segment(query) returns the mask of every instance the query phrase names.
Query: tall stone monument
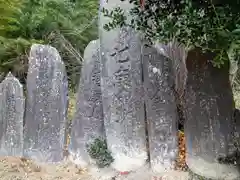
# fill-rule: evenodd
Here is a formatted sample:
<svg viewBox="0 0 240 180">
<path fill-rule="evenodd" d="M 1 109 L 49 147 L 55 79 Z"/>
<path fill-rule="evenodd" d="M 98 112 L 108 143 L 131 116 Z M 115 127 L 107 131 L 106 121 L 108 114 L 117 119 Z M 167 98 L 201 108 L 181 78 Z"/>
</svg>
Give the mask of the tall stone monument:
<svg viewBox="0 0 240 180">
<path fill-rule="evenodd" d="M 82 166 L 86 166 L 90 164 L 90 158 L 87 151 L 87 145 L 89 145 L 97 138 L 103 138 L 104 136 L 103 108 L 102 105 L 101 80 L 100 73 L 99 40 L 94 40 L 89 43 L 85 50 L 84 55 L 84 63 L 82 69 L 81 77 L 79 85 L 77 101 L 76 106 L 76 112 L 73 119 L 71 131 L 71 136 L 69 149 L 70 155 L 71 160 L 77 164 Z"/>
<path fill-rule="evenodd" d="M 63 158 L 64 144 L 66 123 L 67 117 L 66 118 L 67 106 L 67 84 L 65 66 L 57 50 L 50 46 L 46 45 L 34 44 L 31 48 L 30 54 L 28 75 L 27 78 L 27 93 L 26 110 L 24 132 L 24 155 L 37 161 L 44 162 L 60 162 Z"/>
<path fill-rule="evenodd" d="M 108 32 L 103 29 L 104 24 L 108 23 L 109 19 L 100 15 L 100 46 L 102 70 L 102 87 L 103 99 L 104 121 L 107 141 L 109 150 L 111 151 L 115 161 L 112 165 L 116 170 L 123 171 L 128 171 L 135 170 L 144 165 L 147 159 L 145 127 L 144 96 L 143 92 L 142 79 L 141 56 L 141 42 L 136 32 L 130 28 L 124 27 L 120 29 L 115 29 Z M 104 8 L 111 10 L 115 7 L 119 6 L 127 12 L 132 6 L 126 1 L 122 2 L 117 0 L 113 0 L 103 4 Z"/>
<path fill-rule="evenodd" d="M 150 161 L 152 170 L 159 173 L 174 169 L 178 151 L 178 140 L 177 135 L 178 125 L 177 127 L 178 118 L 176 102 L 173 90 L 174 86 L 174 82 L 172 66 L 172 61 L 162 55 L 154 48 L 150 46 L 143 45 L 143 49 L 142 53 L 143 59 L 144 79 L 145 97 L 148 127 L 149 150 L 150 154 Z"/>
<path fill-rule="evenodd" d="M 219 162 L 219 157 L 223 157 L 233 153 L 234 149 L 233 143 L 234 121 L 233 117 L 234 109 L 234 101 L 229 79 L 229 67 L 227 62 L 224 67 L 220 68 L 213 67 L 212 63 L 209 61 L 216 56 L 212 53 L 202 53 L 200 49 L 196 49 L 188 52 L 187 63 L 188 74 L 187 78 L 185 94 L 185 108 L 184 106 L 186 120 L 184 129 L 184 133 L 186 138 L 186 160 L 187 164 L 192 171 L 207 178 L 218 179 L 227 179 L 231 180 L 235 179 L 239 179 L 239 173 L 235 167 L 228 164 L 223 164 Z"/>
</svg>

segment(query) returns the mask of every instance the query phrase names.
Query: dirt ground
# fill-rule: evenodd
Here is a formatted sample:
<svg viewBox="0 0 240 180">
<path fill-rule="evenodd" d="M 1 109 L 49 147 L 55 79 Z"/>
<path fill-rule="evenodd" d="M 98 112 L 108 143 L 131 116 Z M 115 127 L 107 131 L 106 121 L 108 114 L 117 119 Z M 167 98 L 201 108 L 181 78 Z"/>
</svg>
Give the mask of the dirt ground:
<svg viewBox="0 0 240 180">
<path fill-rule="evenodd" d="M 66 162 L 59 164 L 54 165 L 38 164 L 31 161 L 23 158 L 9 157 L 1 157 L 0 160 L 0 179 L 3 180 L 81 180 L 87 180 L 91 179 L 91 178 L 87 172 L 70 163 Z"/>
<path fill-rule="evenodd" d="M 144 180 L 187 180 L 187 174 L 182 172 L 173 172 L 167 175 L 154 175 L 150 173 L 150 171 L 145 168 L 141 169 L 137 172 L 132 173 L 128 174 L 120 174 L 112 170 L 106 169 L 102 169 L 100 172 L 98 169 L 86 170 L 82 169 L 71 163 L 67 161 L 65 161 L 60 164 L 51 165 L 47 164 L 38 164 L 24 158 L 8 157 L 0 157 L 0 179 L 3 180 L 137 180 L 135 179 Z"/>
</svg>

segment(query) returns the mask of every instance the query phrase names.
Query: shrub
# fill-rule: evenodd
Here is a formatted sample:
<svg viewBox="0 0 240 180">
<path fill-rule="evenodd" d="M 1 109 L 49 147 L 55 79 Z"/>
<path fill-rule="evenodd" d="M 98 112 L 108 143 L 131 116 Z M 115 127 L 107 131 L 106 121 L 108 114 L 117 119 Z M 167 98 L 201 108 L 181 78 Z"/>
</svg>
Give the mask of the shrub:
<svg viewBox="0 0 240 180">
<path fill-rule="evenodd" d="M 97 166 L 101 168 L 110 166 L 110 165 L 114 160 L 112 156 L 110 151 L 109 151 L 107 147 L 107 143 L 105 139 L 100 138 L 96 138 L 92 143 L 87 146 L 88 154 L 89 152 L 90 157 L 96 161 Z"/>
</svg>

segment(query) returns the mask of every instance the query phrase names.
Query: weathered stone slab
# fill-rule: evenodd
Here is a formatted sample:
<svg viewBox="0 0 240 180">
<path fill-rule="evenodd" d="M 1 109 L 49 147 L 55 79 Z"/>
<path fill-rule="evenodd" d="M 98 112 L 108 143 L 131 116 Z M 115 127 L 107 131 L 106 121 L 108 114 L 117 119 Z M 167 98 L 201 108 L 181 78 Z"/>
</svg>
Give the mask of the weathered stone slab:
<svg viewBox="0 0 240 180">
<path fill-rule="evenodd" d="M 57 50 L 51 46 L 35 44 L 31 47 L 29 63 L 29 69 L 27 79 L 27 96 L 24 135 L 24 155 L 41 162 L 60 162 L 63 158 L 63 154 L 66 120 L 67 102 L 67 84 L 65 67 Z"/>
<path fill-rule="evenodd" d="M 178 125 L 177 127 L 178 120 L 178 116 L 176 103 L 174 94 L 173 90 L 174 86 L 174 82 L 172 70 L 172 61 L 162 55 L 158 53 L 156 49 L 150 46 L 143 46 L 142 57 L 143 55 L 144 82 L 146 107 L 148 127 L 148 131 L 149 147 L 151 167 L 154 172 L 162 173 L 163 172 L 174 169 L 175 164 L 178 151 L 178 140 L 177 135 Z"/>
<path fill-rule="evenodd" d="M 96 138 L 104 138 L 104 132 L 103 109 L 102 104 L 101 81 L 99 49 L 99 40 L 95 40 L 90 42 L 86 48 L 84 54 L 84 63 L 82 69 L 77 98 L 76 111 L 74 118 L 72 122 L 71 135 L 69 150 L 71 157 L 74 162 L 83 166 L 86 166 L 90 164 L 90 158 L 87 151 L 87 145 L 91 144 Z"/>
<path fill-rule="evenodd" d="M 232 138 L 234 119 L 232 118 L 234 110 L 233 96 L 229 80 L 229 67 L 226 66 L 220 69 L 218 68 L 214 68 L 210 62 L 214 57 L 214 55 L 209 53 L 203 54 L 200 50 L 196 49 L 191 51 L 188 53 L 187 62 L 188 75 L 186 84 L 185 101 L 185 113 L 186 121 L 184 130 L 186 139 L 186 150 L 187 154 L 186 161 L 190 169 L 195 173 L 207 178 L 220 179 L 230 179 L 239 178 L 239 174 L 235 168 L 229 165 L 220 164 L 217 160 L 219 156 L 225 156 L 234 150 L 232 146 Z"/>
<path fill-rule="evenodd" d="M 107 23 L 109 19 L 101 16 L 100 19 L 100 33 L 102 73 L 102 81 L 103 103 L 105 128 L 108 146 L 115 160 L 112 165 L 116 170 L 123 171 L 129 171 L 138 169 L 145 164 L 147 157 L 146 143 L 145 126 L 144 99 L 142 83 L 141 52 L 141 42 L 136 32 L 129 28 L 124 27 L 120 29 L 115 29 L 108 32 L 103 29 L 103 25 Z M 120 6 L 123 9 L 127 11 L 131 6 L 128 2 L 124 1 L 113 0 L 104 5 L 104 8 L 109 9 Z"/>
<path fill-rule="evenodd" d="M 0 85 L 0 156 L 20 156 L 20 158 L 23 154 L 23 123 L 24 109 L 25 99 L 23 93 L 23 88 L 19 81 L 10 73 L 9 73 Z"/>
</svg>

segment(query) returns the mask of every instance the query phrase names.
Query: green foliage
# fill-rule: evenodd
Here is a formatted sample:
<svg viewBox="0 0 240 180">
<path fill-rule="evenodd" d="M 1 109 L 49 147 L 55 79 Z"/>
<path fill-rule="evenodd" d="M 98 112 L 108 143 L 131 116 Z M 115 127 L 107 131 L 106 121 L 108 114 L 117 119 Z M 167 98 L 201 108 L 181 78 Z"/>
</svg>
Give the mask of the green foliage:
<svg viewBox="0 0 240 180">
<path fill-rule="evenodd" d="M 240 55 L 239 49 L 240 49 L 239 43 L 240 39 L 240 0 L 229 1 L 222 0 L 222 1 L 202 0 L 184 0 L 178 1 L 160 0 L 162 1 L 154 0 L 146 0 L 144 8 L 141 8 L 139 0 L 130 0 L 128 1 L 134 5 L 130 12 L 132 19 L 130 25 L 125 22 L 126 17 L 123 10 L 116 8 L 111 11 L 103 10 L 105 15 L 113 19 L 110 23 L 105 25 L 105 29 L 109 30 L 116 27 L 120 27 L 127 24 L 129 26 L 134 28 L 142 33 L 146 39 L 153 43 L 157 41 L 165 43 L 176 40 L 180 43 L 185 45 L 187 49 L 200 48 L 204 51 L 208 51 L 216 53 L 217 55 L 213 62 L 215 66 L 219 67 L 229 60 L 229 58 L 236 59 L 237 53 Z"/>
<path fill-rule="evenodd" d="M 44 0 L 33 9 L 30 5 L 26 6 L 27 9 L 24 11 L 28 11 L 31 16 L 27 15 L 22 17 L 22 23 L 23 25 L 21 34 L 25 34 L 27 36 L 32 35 L 28 38 L 40 38 L 57 48 L 61 55 L 61 56 L 65 63 L 69 79 L 69 83 L 74 89 L 78 83 L 81 68 L 82 56 L 84 49 L 90 40 L 97 38 L 97 17 L 91 26 L 87 28 L 86 27 L 97 14 L 98 6 L 98 2 L 95 0 L 87 1 L 85 0 L 77 1 L 74 3 L 68 0 Z M 26 24 L 30 24 L 27 27 Z"/>
<path fill-rule="evenodd" d="M 87 29 L 88 31 L 82 31 L 87 24 L 91 21 L 93 17 L 97 15 L 98 5 L 96 0 L 87 1 L 85 0 L 81 0 L 74 3 L 69 0 L 43 0 L 36 3 L 35 1 L 34 3 L 30 0 L 26 0 L 22 15 L 19 19 L 21 26 L 20 32 L 16 32 L 17 37 L 20 33 L 24 38 L 44 39 L 48 41 L 53 41 L 54 36 L 52 32 L 56 33 L 60 33 L 65 36 L 68 40 L 73 41 L 73 45 L 79 45 L 83 43 L 85 44 L 89 41 L 88 37 L 93 35 L 96 36 L 96 24 Z M 81 52 L 83 51 L 84 47 L 81 47 Z"/>
<path fill-rule="evenodd" d="M 107 147 L 107 143 L 105 139 L 97 138 L 96 138 L 93 143 L 87 146 L 87 149 L 89 154 L 92 159 L 96 160 L 96 164 L 101 168 L 110 166 L 110 165 L 114 160 L 110 152 Z"/>
<path fill-rule="evenodd" d="M 15 17 L 20 14 L 20 11 L 22 6 L 23 0 L 0 0 L 0 36 L 6 35 L 9 31 L 13 31 L 17 29 L 18 29 L 18 22 L 16 18 Z"/>
<path fill-rule="evenodd" d="M 27 76 L 26 75 L 28 67 L 27 68 L 28 58 L 28 52 L 25 51 L 30 48 L 33 42 L 34 43 L 43 43 L 40 41 L 32 40 L 28 40 L 21 38 L 14 39 L 6 38 L 0 36 L 0 45 L 1 43 L 0 50 L 0 72 L 5 74 L 6 75 L 9 71 L 14 72 L 15 75 L 23 78 L 18 79 L 22 82 L 25 82 L 25 79 L 22 79 Z"/>
<path fill-rule="evenodd" d="M 0 56 L 0 63 L 12 61 L 13 63 L 8 64 L 8 69 L 4 64 L 4 72 L 10 68 L 15 69 L 11 66 L 17 62 L 19 69 L 23 72 L 19 73 L 12 72 L 19 78 L 26 79 L 26 69 L 28 61 L 27 56 L 29 52 L 29 48 L 33 42 L 49 44 L 55 47 L 59 51 L 62 58 L 65 63 L 69 79 L 69 83 L 73 88 L 77 87 L 79 79 L 83 53 L 85 48 L 90 41 L 97 38 L 97 26 L 98 4 L 98 0 L 81 0 L 77 1 L 67 0 L 21 0 L 21 5 L 8 6 L 8 1 L 4 0 L 0 0 L 0 7 L 10 6 L 9 7 L 9 13 L 4 13 L 0 10 L 0 18 L 4 15 L 5 19 L 13 18 L 17 28 L 12 28 L 11 24 L 7 22 L 3 29 L 4 33 L 0 34 L 6 40 L 1 42 L 4 47 L 0 47 L 2 53 Z M 16 51 L 9 46 L 13 43 L 19 48 Z M 20 7 L 18 11 L 16 11 L 16 7 Z M 88 24 L 92 21 L 92 24 Z"/>
</svg>

